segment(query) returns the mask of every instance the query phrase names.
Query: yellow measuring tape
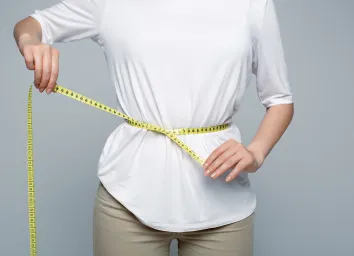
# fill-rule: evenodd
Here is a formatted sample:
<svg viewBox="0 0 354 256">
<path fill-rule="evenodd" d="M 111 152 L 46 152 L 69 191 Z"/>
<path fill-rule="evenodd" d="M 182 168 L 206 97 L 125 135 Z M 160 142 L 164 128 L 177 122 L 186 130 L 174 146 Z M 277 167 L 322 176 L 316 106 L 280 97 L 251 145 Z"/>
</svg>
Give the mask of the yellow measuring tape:
<svg viewBox="0 0 354 256">
<path fill-rule="evenodd" d="M 205 161 L 182 141 L 177 137 L 178 135 L 197 134 L 208 133 L 220 131 L 228 128 L 230 124 L 225 124 L 199 128 L 184 128 L 168 130 L 156 125 L 136 120 L 112 108 L 64 87 L 57 85 L 54 89 L 55 92 L 79 101 L 83 103 L 120 117 L 126 120 L 128 124 L 137 127 L 166 135 L 168 137 L 173 141 L 182 149 L 186 152 L 195 160 L 202 165 Z M 28 133 L 27 150 L 28 180 L 28 206 L 29 222 L 30 244 L 30 256 L 36 256 L 37 252 L 36 237 L 36 219 L 35 194 L 34 173 L 33 142 L 32 117 L 32 86 L 31 84 L 28 94 L 28 104 L 27 131 Z"/>
</svg>

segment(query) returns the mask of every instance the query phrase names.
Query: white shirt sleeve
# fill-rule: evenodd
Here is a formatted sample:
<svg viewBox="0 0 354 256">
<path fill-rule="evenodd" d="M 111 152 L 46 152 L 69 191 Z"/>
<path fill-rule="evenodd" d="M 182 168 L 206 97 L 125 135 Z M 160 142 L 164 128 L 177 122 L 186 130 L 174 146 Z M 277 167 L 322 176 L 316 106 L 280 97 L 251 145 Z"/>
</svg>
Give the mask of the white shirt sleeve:
<svg viewBox="0 0 354 256">
<path fill-rule="evenodd" d="M 293 103 L 292 94 L 287 75 L 287 67 L 285 62 L 283 49 L 279 26 L 273 0 L 262 0 L 257 2 L 256 11 L 257 19 L 255 19 L 254 40 L 253 72 L 256 76 L 257 92 L 261 103 L 267 108 L 279 104 L 284 104 Z"/>
<path fill-rule="evenodd" d="M 99 4 L 104 0 L 63 0 L 54 5 L 41 10 L 37 10 L 30 16 L 36 19 L 40 23 L 42 30 L 42 43 L 51 44 L 55 43 L 68 42 L 89 38 L 95 41 L 98 41 L 98 31 L 100 15 L 100 8 Z"/>
</svg>

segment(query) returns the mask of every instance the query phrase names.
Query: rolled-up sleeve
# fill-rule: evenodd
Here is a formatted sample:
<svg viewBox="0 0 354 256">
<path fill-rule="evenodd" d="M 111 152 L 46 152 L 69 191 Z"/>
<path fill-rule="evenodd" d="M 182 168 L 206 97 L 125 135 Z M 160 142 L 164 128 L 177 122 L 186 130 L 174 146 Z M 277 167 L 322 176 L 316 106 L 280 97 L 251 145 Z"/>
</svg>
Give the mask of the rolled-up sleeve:
<svg viewBox="0 0 354 256">
<path fill-rule="evenodd" d="M 35 10 L 30 16 L 35 19 L 40 23 L 42 30 L 42 43 L 51 44 L 55 43 L 68 42 L 89 38 L 97 41 L 99 32 L 98 31 L 100 16 L 99 18 L 100 10 L 99 4 L 101 0 L 62 0 L 56 4 L 41 10 Z"/>
<path fill-rule="evenodd" d="M 262 6 L 257 6 L 258 11 L 258 15 L 262 15 L 258 19 L 257 27 L 255 30 L 253 52 L 254 52 L 253 63 L 253 72 L 256 76 L 257 93 L 262 104 L 267 108 L 280 104 L 289 104 L 293 103 L 292 94 L 288 79 L 287 70 L 287 66 L 285 61 L 283 47 L 276 12 L 274 5 L 273 0 L 265 0 L 256 2 Z"/>
</svg>

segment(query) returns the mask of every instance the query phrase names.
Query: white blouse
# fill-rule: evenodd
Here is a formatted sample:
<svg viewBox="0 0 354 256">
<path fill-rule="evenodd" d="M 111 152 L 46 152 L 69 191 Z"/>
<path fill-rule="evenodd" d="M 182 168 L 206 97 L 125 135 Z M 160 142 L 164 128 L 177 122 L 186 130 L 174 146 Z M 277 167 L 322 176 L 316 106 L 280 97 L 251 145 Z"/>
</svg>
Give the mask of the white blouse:
<svg viewBox="0 0 354 256">
<path fill-rule="evenodd" d="M 50 44 L 91 38 L 101 47 L 106 57 L 112 81 L 116 92 L 119 110 L 136 119 L 158 125 L 167 129 L 210 126 L 229 122 L 240 106 L 243 96 L 253 74 L 256 75 L 257 92 L 261 103 L 267 108 L 275 105 L 292 103 L 292 96 L 288 81 L 281 40 L 273 0 L 153 0 L 149 1 L 135 0 L 65 0 L 43 10 L 37 10 L 32 15 L 42 26 L 42 42 Z M 256 197 L 250 186 L 248 175 L 244 173 L 230 183 L 225 182 L 226 174 L 215 180 L 204 176 L 204 169 L 177 145 L 164 135 L 131 126 L 124 121 L 108 137 L 98 163 L 98 177 L 108 191 L 143 223 L 155 229 L 174 232 L 184 232 L 216 227 L 242 220 L 254 212 L 256 204 Z M 240 132 L 233 123 L 229 129 L 208 134 L 180 135 L 180 139 L 205 159 L 215 149 L 230 138 L 241 142 Z"/>
</svg>

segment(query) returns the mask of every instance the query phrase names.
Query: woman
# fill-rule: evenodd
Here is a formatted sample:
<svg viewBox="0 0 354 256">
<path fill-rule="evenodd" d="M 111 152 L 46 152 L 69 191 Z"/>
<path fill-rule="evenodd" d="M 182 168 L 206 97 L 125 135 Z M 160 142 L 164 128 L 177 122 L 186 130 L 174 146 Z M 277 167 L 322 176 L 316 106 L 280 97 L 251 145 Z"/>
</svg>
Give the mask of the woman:
<svg viewBox="0 0 354 256">
<path fill-rule="evenodd" d="M 18 47 L 25 60 L 27 68 L 34 71 L 34 84 L 40 92 L 52 93 L 58 78 L 58 52 L 52 45 L 56 43 L 73 41 L 90 38 L 101 47 L 105 55 L 118 100 L 119 110 L 136 119 L 157 125 L 166 129 L 207 127 L 230 123 L 232 117 L 238 110 L 245 90 L 253 73 L 256 77 L 257 95 L 267 111 L 252 142 L 244 147 L 239 131 L 233 123 L 226 129 L 210 133 L 179 135 L 180 139 L 206 160 L 202 166 L 164 135 L 133 126 L 125 122 L 117 127 L 108 138 L 99 160 L 98 175 L 100 182 L 94 208 L 94 251 L 96 256 L 130 255 L 160 256 L 169 254 L 169 244 L 175 237 L 179 242 L 179 254 L 187 256 L 204 255 L 247 256 L 252 255 L 253 225 L 256 198 L 250 186 L 248 175 L 258 170 L 271 150 L 285 131 L 293 116 L 293 103 L 273 0 L 170 0 L 166 1 L 82 0 L 63 0 L 55 5 L 34 13 L 16 24 L 14 34 Z"/>
</svg>

